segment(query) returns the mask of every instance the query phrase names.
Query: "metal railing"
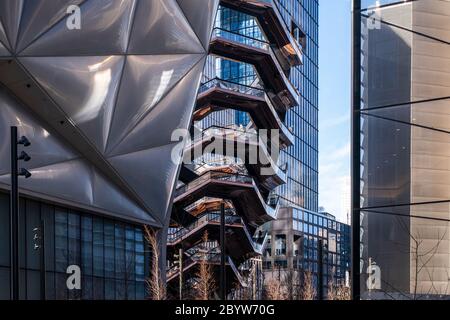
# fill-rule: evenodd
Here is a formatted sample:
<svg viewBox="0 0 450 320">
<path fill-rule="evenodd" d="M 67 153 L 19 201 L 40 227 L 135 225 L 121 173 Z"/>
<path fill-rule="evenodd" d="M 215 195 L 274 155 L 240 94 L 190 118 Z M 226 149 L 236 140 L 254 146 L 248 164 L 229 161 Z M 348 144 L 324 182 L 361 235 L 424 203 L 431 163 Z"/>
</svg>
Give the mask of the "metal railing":
<svg viewBox="0 0 450 320">
<path fill-rule="evenodd" d="M 215 77 L 202 84 L 199 90 L 199 93 L 202 93 L 212 88 L 219 88 L 228 90 L 248 95 L 259 97 L 264 97 L 265 93 L 264 88 L 260 87 L 251 86 L 243 84 L 229 80 L 225 80 L 217 77 Z"/>
<path fill-rule="evenodd" d="M 174 242 L 182 238 L 189 233 L 194 230 L 210 222 L 216 222 L 220 223 L 220 214 L 221 216 L 220 210 L 214 210 L 212 211 L 208 211 L 198 217 L 193 223 L 186 227 L 178 228 L 172 228 L 172 230 L 169 230 L 168 237 L 168 242 Z M 242 223 L 242 219 L 238 216 L 235 215 L 234 209 L 227 208 L 229 209 L 225 209 L 225 224 L 231 224 Z"/>
<path fill-rule="evenodd" d="M 214 27 L 212 37 L 221 38 L 235 42 L 237 42 L 245 45 L 264 50 L 268 50 L 270 47 L 270 43 L 264 40 L 255 38 L 233 31 L 225 29 L 218 27 Z"/>
<path fill-rule="evenodd" d="M 183 269 L 186 269 L 190 265 L 200 261 L 205 260 L 209 262 L 213 262 L 217 263 L 220 262 L 220 248 L 218 247 L 212 248 L 208 250 L 198 247 L 190 250 L 190 256 L 183 258 Z M 173 264 L 168 268 L 166 273 L 168 278 L 169 278 L 180 271 L 177 265 Z"/>
<path fill-rule="evenodd" d="M 203 93 L 212 88 L 216 88 L 223 89 L 235 92 L 242 94 L 249 95 L 260 98 L 265 98 L 266 103 L 270 110 L 272 114 L 274 114 L 280 127 L 283 130 L 287 130 L 286 134 L 293 136 L 292 129 L 287 127 L 281 120 L 278 115 L 277 111 L 276 111 L 270 98 L 266 94 L 266 90 L 261 87 L 256 87 L 238 83 L 230 80 L 226 80 L 216 77 L 215 78 L 209 79 L 200 86 L 199 93 Z"/>
<path fill-rule="evenodd" d="M 210 249 L 207 251 L 201 248 L 195 248 L 192 254 L 184 260 L 183 265 L 183 270 L 190 265 L 201 261 L 205 261 L 205 260 L 209 263 L 214 263 L 218 264 L 221 260 L 221 253 L 219 247 L 215 247 Z M 232 269 L 241 284 L 245 284 L 244 283 L 243 279 L 238 269 L 231 258 L 231 257 L 227 256 L 227 260 L 228 264 Z M 172 265 L 167 271 L 167 277 L 169 278 L 178 273 L 179 269 L 177 265 Z"/>
<path fill-rule="evenodd" d="M 240 174 L 229 173 L 218 171 L 210 170 L 212 171 L 207 171 L 201 175 L 195 180 L 190 183 L 183 186 L 177 189 L 175 193 L 175 197 L 185 193 L 191 190 L 205 182 L 211 180 L 215 180 L 231 182 L 235 182 L 249 184 L 254 184 L 254 180 L 251 176 Z"/>
<path fill-rule="evenodd" d="M 266 205 L 266 210 L 268 213 L 270 215 L 275 218 L 277 217 L 279 210 L 281 207 L 281 197 L 277 195 L 273 194 L 275 195 L 270 195 L 268 201 Z"/>
<path fill-rule="evenodd" d="M 219 137 L 219 136 L 223 139 L 228 139 L 226 138 L 235 139 L 241 139 L 249 142 L 258 143 L 258 135 L 257 131 L 251 131 L 240 128 L 236 125 L 224 126 L 212 125 L 203 129 L 200 133 L 196 133 L 192 140 L 192 144 L 197 142 L 206 139 L 204 138 Z"/>
</svg>

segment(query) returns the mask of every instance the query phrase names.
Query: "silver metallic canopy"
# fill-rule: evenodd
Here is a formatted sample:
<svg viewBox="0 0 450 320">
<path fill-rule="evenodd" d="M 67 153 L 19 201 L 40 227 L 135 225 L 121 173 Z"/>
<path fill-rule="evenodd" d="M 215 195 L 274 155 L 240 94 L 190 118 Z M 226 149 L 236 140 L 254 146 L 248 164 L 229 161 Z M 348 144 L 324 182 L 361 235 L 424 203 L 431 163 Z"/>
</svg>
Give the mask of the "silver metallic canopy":
<svg viewBox="0 0 450 320">
<path fill-rule="evenodd" d="M 42 198 L 140 222 L 161 226 L 166 223 L 179 168 L 171 159 L 174 144 L 171 140 L 172 130 L 189 127 L 219 0 L 34 0 L 1 0 L 0 5 L 0 94 L 0 131 L 4 140 L 0 147 L 0 187 L 7 189 L 9 182 L 9 126 L 18 125 L 19 134 L 25 135 L 33 142 L 29 153 L 33 159 L 26 164 L 33 177 L 19 182 L 22 191 Z M 69 5 L 78 5 L 80 10 L 80 29 L 69 29 L 66 22 L 77 12 L 68 11 Z"/>
</svg>

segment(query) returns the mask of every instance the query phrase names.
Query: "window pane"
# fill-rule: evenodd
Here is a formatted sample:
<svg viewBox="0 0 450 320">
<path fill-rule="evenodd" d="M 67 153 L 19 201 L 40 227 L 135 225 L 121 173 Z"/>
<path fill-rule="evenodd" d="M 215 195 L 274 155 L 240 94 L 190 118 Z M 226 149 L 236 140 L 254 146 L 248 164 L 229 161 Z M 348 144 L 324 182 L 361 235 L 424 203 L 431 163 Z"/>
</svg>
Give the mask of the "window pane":
<svg viewBox="0 0 450 320">
<path fill-rule="evenodd" d="M 104 276 L 104 249 L 103 220 L 98 218 L 94 218 L 93 223 L 93 261 L 94 275 L 102 277 Z"/>
</svg>

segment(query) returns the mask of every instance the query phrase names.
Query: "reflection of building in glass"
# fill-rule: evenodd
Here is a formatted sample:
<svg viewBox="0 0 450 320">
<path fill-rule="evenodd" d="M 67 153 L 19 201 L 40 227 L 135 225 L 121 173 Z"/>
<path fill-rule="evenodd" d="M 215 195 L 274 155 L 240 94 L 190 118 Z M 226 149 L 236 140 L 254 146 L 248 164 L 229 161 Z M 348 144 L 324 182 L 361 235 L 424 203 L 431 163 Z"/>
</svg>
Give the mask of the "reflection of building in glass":
<svg viewBox="0 0 450 320">
<path fill-rule="evenodd" d="M 381 20 L 380 28 L 367 28 L 366 11 L 362 12 L 362 30 L 361 155 L 361 273 L 361 292 L 363 298 L 396 298 L 403 299 L 446 296 L 450 295 L 450 170 L 449 164 L 450 126 L 450 68 L 450 3 L 445 1 L 429 0 L 418 1 L 385 6 L 377 10 Z M 370 263 L 374 263 L 381 268 L 381 287 L 368 292 L 367 269 Z"/>
<path fill-rule="evenodd" d="M 281 209 L 277 220 L 270 223 L 264 227 L 269 231 L 269 240 L 264 252 L 263 267 L 265 271 L 265 277 L 278 279 L 284 283 L 287 276 L 292 272 L 297 275 L 300 270 L 310 270 L 313 274 L 314 285 L 317 289 L 320 265 L 322 265 L 322 273 L 323 297 L 327 297 L 327 289 L 331 281 L 338 285 L 344 285 L 350 269 L 350 225 L 338 222 L 333 215 L 326 213 L 317 213 L 294 207 Z M 301 277 L 293 277 L 298 280 L 297 286 L 302 286 Z M 323 259 L 319 255 L 320 245 L 322 246 Z"/>
</svg>

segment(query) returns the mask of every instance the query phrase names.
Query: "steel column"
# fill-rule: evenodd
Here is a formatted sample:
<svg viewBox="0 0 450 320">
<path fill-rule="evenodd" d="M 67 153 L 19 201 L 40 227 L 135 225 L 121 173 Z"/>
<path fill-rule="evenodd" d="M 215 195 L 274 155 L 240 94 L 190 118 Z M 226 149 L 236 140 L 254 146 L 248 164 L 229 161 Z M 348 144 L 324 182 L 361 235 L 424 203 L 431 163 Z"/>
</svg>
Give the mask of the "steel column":
<svg viewBox="0 0 450 320">
<path fill-rule="evenodd" d="M 220 247 L 221 251 L 220 272 L 220 297 L 222 300 L 226 300 L 226 272 L 225 267 L 226 269 L 225 261 L 226 263 L 225 234 L 225 206 L 223 202 L 222 202 L 221 206 L 220 227 Z"/>
<path fill-rule="evenodd" d="M 318 242 L 318 291 L 317 289 L 318 294 L 318 298 L 319 300 L 323 300 L 323 284 L 324 286 L 323 279 L 323 243 L 321 239 L 319 239 Z"/>
<path fill-rule="evenodd" d="M 17 135 L 17 127 L 13 126 L 11 128 L 11 152 L 10 156 L 11 166 L 11 181 L 10 204 L 10 263 L 11 267 L 10 282 L 11 300 L 19 300 L 19 246 L 19 229 L 18 206 L 19 199 L 18 196 L 18 166 L 17 143 L 18 142 Z"/>
<path fill-rule="evenodd" d="M 352 125 L 352 141 L 351 174 L 352 178 L 351 181 L 352 225 L 352 246 L 351 253 L 352 261 L 351 265 L 352 285 L 352 297 L 355 301 L 360 299 L 360 208 L 360 131 L 361 124 L 359 111 L 361 102 L 361 0 L 353 0 L 352 13 L 352 105 L 351 109 Z"/>
</svg>

